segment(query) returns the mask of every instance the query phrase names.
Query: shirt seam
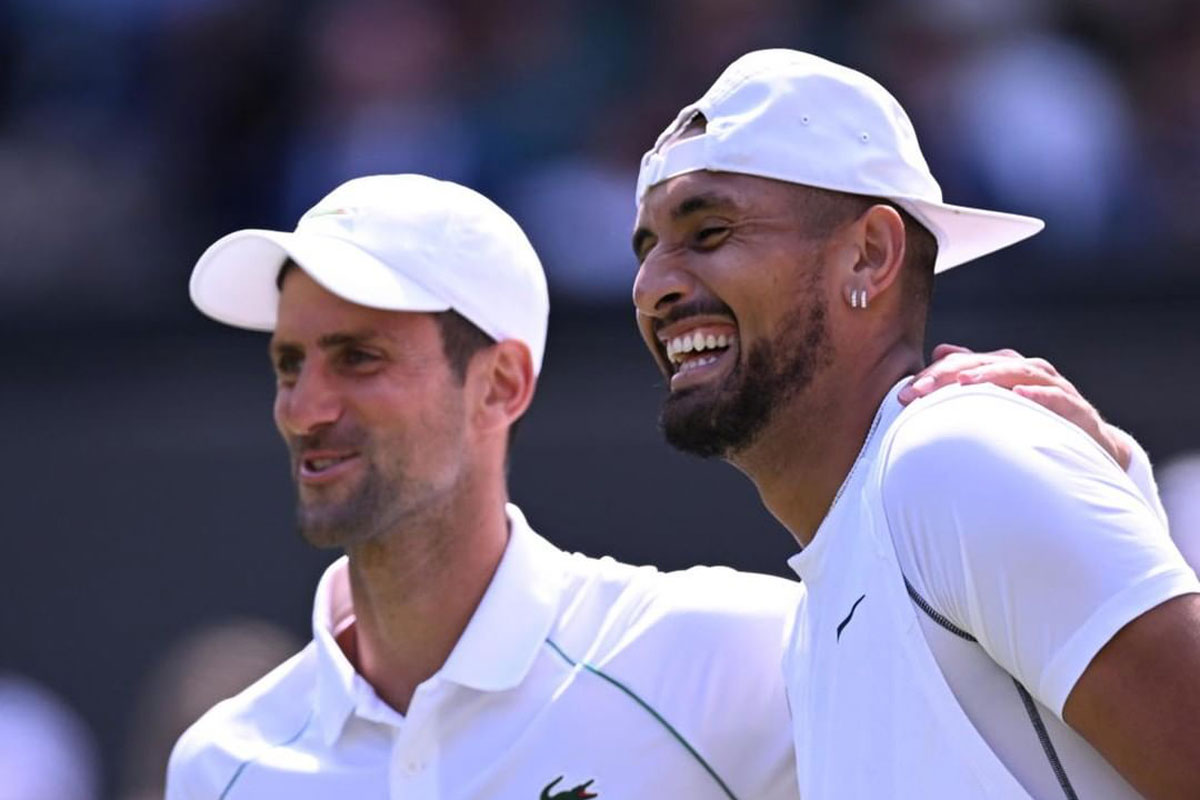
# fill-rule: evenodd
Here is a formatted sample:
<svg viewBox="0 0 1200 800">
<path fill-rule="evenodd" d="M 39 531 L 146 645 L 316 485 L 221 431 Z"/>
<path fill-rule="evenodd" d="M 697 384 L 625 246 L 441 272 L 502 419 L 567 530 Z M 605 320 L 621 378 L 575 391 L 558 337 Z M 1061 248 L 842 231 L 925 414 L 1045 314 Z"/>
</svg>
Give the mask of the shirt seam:
<svg viewBox="0 0 1200 800">
<path fill-rule="evenodd" d="M 1077 796 L 1042 718 L 1031 695 L 1017 679 L 1010 675 L 1039 743 L 1053 773 L 1067 800 L 1078 800 Z M 955 625 L 935 609 L 912 585 L 904 576 L 905 586 L 911 599 L 932 621 L 950 633 L 966 641 L 978 645 L 976 638 Z"/>
<path fill-rule="evenodd" d="M 552 639 L 548 638 L 544 641 L 556 654 L 572 667 L 581 667 L 612 685 L 632 700 L 655 719 L 693 758 L 711 777 L 730 800 L 739 800 L 716 771 L 679 731 L 645 700 L 623 683 L 602 670 L 585 661 L 579 662 L 571 659 Z"/>
<path fill-rule="evenodd" d="M 219 796 L 217 800 L 226 800 L 228 795 L 247 767 L 256 762 L 269 752 L 275 749 L 288 746 L 296 742 L 305 732 L 314 718 L 314 713 L 311 709 L 301 728 L 287 740 L 267 746 L 252 758 L 242 761 L 235 770 Z"/>
</svg>

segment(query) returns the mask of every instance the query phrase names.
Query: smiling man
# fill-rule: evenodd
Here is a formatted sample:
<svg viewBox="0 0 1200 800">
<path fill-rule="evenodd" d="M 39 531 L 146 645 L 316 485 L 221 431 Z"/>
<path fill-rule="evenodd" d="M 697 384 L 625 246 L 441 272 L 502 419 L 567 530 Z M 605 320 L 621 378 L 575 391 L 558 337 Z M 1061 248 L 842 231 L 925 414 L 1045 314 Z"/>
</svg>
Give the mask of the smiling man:
<svg viewBox="0 0 1200 800">
<path fill-rule="evenodd" d="M 971 380 L 903 407 L 918 391 L 908 381 L 923 365 L 924 332 L 934 274 L 1036 234 L 1038 219 L 945 204 L 903 109 L 879 84 L 859 73 L 801 52 L 777 50 L 751 53 L 735 61 L 699 101 L 683 109 L 642 162 L 634 248 L 641 262 L 634 293 L 642 337 L 670 381 L 661 421 L 668 442 L 688 452 L 727 460 L 753 479 L 765 504 L 804 549 L 790 561 L 808 589 L 795 623 L 786 666 L 801 794 L 807 800 L 861 798 L 1200 797 L 1200 584 L 1169 539 L 1160 507 L 1142 493 L 1097 441 L 1035 404 L 1069 388 L 1046 364 L 1035 365 L 1047 384 L 1009 393 Z"/>
<path fill-rule="evenodd" d="M 244 692 L 214 707 L 179 740 L 168 771 L 169 800 L 260 798 L 592 798 L 670 797 L 793 800 L 797 795 L 779 658 L 799 586 L 781 579 L 706 567 L 670 573 L 562 552 L 537 535 L 507 496 L 506 465 L 512 429 L 531 402 L 545 347 L 548 300 L 541 264 L 516 222 L 486 198 L 461 186 L 415 175 L 363 177 L 340 186 L 302 218 L 295 232 L 240 230 L 213 244 L 197 263 L 190 290 L 199 308 L 222 323 L 272 332 L 269 349 L 276 380 L 275 423 L 291 454 L 301 535 L 314 546 L 343 550 L 316 587 L 311 644 Z"/>
<path fill-rule="evenodd" d="M 788 620 L 803 592 L 797 583 L 708 566 L 670 573 L 562 552 L 538 535 L 507 497 L 506 464 L 513 428 L 531 401 L 544 353 L 548 303 L 542 268 L 524 235 L 504 212 L 474 191 L 418 175 L 361 177 L 336 189 L 302 218 L 294 232 L 240 230 L 212 244 L 196 264 L 190 289 L 197 307 L 222 323 L 271 332 L 269 352 L 276 382 L 275 423 L 291 455 L 300 532 L 313 546 L 343 550 L 316 587 L 310 645 L 243 692 L 213 708 L 181 738 L 170 758 L 168 800 L 263 798 L 442 798 L 446 800 L 682 797 L 721 800 L 796 800 L 796 774 L 781 664 Z M 1021 358 L 954 354 L 928 375 L 936 383 L 954 377 L 966 364 L 991 363 L 991 378 L 1007 385 L 1044 384 Z M 714 306 L 712 340 L 692 334 L 674 350 L 736 348 L 724 305 Z M 1073 390 L 1060 396 L 1061 412 L 1111 444 L 1091 408 Z"/>
</svg>

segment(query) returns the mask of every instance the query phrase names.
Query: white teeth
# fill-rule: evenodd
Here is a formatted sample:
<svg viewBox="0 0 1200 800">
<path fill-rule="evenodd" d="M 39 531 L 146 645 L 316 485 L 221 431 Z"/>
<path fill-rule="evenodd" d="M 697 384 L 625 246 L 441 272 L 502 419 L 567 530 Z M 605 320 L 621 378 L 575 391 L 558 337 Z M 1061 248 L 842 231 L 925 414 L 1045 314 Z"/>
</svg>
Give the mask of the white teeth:
<svg viewBox="0 0 1200 800">
<path fill-rule="evenodd" d="M 306 463 L 311 470 L 317 472 L 327 469 L 345 460 L 345 458 L 322 458 L 318 459 L 309 459 Z"/>
<path fill-rule="evenodd" d="M 736 341 L 736 336 L 723 334 L 706 334 L 695 332 L 668 340 L 665 344 L 667 356 L 674 363 L 680 363 L 684 354 L 732 346 Z"/>
</svg>

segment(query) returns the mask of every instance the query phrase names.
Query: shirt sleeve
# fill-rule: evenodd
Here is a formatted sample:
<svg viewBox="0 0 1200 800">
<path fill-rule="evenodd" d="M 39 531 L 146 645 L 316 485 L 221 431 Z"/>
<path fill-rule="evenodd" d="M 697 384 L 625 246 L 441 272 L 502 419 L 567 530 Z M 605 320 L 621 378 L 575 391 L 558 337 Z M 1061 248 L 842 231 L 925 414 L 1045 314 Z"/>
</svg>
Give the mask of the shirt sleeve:
<svg viewBox="0 0 1200 800">
<path fill-rule="evenodd" d="M 1059 717 L 1068 695 L 1099 649 L 1131 620 L 1174 596 L 1200 591 L 1200 584 L 1171 541 L 1151 503 L 1124 472 L 1081 430 L 1020 397 L 988 387 L 970 387 L 931 397 L 899 419 L 884 459 L 883 501 L 893 540 L 906 563 L 915 565 L 929 602 L 952 622 L 973 635 L 989 655 Z"/>
<path fill-rule="evenodd" d="M 1149 456 L 1139 442 L 1130 434 L 1122 430 L 1121 433 L 1130 446 L 1130 465 L 1126 472 L 1138 491 L 1157 516 L 1163 525 L 1167 526 L 1167 515 L 1160 498 L 1157 484 L 1155 480 Z"/>
</svg>

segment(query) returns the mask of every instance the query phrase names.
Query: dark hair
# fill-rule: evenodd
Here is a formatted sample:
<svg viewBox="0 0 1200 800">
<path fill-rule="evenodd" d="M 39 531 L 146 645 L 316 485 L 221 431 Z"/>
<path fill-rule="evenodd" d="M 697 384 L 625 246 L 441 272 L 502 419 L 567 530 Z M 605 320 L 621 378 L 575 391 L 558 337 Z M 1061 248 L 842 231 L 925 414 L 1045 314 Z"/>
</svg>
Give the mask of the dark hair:
<svg viewBox="0 0 1200 800">
<path fill-rule="evenodd" d="M 902 219 L 906 236 L 906 253 L 900 279 L 908 301 L 916 317 L 920 319 L 923 331 L 933 291 L 935 262 L 938 250 L 937 240 L 931 232 L 907 211 L 889 199 L 798 185 L 803 190 L 798 192 L 800 217 L 806 226 L 809 236 L 826 237 L 838 226 L 850 220 L 856 219 L 874 205 L 885 205 L 895 209 Z"/>
<path fill-rule="evenodd" d="M 441 335 L 443 352 L 451 368 L 461 383 L 465 381 L 468 364 L 476 353 L 496 343 L 495 340 L 470 321 L 454 310 L 433 313 Z"/>
</svg>

